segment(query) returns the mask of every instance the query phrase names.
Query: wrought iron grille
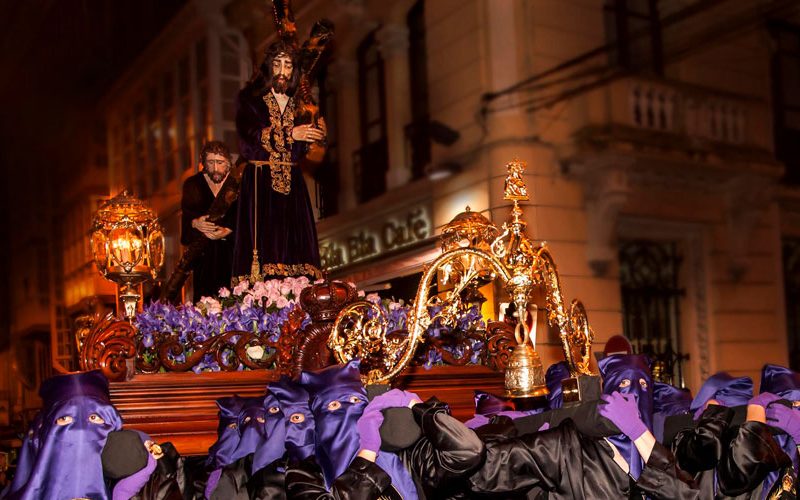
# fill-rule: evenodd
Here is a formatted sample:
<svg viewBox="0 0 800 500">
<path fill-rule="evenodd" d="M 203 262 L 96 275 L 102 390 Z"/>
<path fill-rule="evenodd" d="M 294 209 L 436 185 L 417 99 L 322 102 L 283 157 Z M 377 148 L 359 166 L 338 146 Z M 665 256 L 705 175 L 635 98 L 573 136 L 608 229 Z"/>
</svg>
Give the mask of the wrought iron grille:
<svg viewBox="0 0 800 500">
<path fill-rule="evenodd" d="M 789 357 L 790 367 L 794 370 L 800 370 L 800 238 L 792 238 L 783 240 L 783 262 L 785 295 Z"/>
<path fill-rule="evenodd" d="M 653 379 L 682 387 L 684 383 L 682 364 L 689 357 L 681 352 L 680 337 L 680 302 L 685 290 L 679 286 L 680 270 L 683 259 L 679 252 L 677 243 L 642 240 L 621 241 L 619 254 L 624 334 L 631 342 L 634 352 L 646 354 L 651 358 Z"/>
</svg>

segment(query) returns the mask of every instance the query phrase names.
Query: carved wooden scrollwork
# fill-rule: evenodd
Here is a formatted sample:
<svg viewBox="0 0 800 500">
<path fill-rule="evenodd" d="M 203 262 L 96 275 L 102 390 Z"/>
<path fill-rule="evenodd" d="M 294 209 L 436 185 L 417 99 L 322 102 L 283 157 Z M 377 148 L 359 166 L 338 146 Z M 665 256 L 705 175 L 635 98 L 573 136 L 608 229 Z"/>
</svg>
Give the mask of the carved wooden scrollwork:
<svg viewBox="0 0 800 500">
<path fill-rule="evenodd" d="M 94 316 L 94 325 L 86 336 L 83 345 L 80 355 L 80 368 L 84 371 L 100 369 L 109 380 L 116 381 L 125 380 L 128 373 L 128 359 L 133 359 L 136 354 L 135 329 L 130 323 L 117 319 L 113 314 L 109 313 L 102 317 L 98 314 Z"/>
<path fill-rule="evenodd" d="M 492 369 L 496 371 L 505 371 L 508 361 L 510 355 L 517 343 L 514 334 L 514 326 L 506 322 L 489 322 L 487 325 L 487 338 L 484 353 L 484 363 Z"/>
<path fill-rule="evenodd" d="M 297 378 L 302 370 L 316 370 L 338 363 L 327 346 L 328 339 L 332 326 L 332 321 L 319 324 L 311 324 L 303 330 L 301 340 L 295 355 L 294 366 L 292 375 Z"/>
<path fill-rule="evenodd" d="M 278 343 L 278 348 L 277 369 L 281 375 L 292 376 L 295 370 L 295 358 L 302 335 L 301 326 L 305 318 L 305 312 L 299 308 L 295 308 L 289 314 L 287 321 L 280 327 L 281 333 Z"/>
<path fill-rule="evenodd" d="M 200 342 L 183 342 L 178 335 L 172 335 L 159 345 L 158 356 L 161 365 L 170 371 L 182 372 L 190 370 L 208 355 L 212 355 L 222 371 L 236 371 L 240 364 L 252 369 L 269 368 L 277 356 L 277 344 L 250 332 L 230 331 Z M 247 352 L 250 347 L 259 347 L 264 350 L 263 355 L 256 360 Z"/>
</svg>

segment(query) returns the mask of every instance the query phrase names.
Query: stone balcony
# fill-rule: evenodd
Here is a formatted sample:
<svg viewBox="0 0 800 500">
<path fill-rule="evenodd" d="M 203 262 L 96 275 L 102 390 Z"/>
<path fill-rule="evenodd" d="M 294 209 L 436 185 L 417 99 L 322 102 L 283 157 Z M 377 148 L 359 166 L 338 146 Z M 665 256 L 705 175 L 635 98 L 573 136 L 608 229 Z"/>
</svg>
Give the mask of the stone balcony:
<svg viewBox="0 0 800 500">
<path fill-rule="evenodd" d="M 676 164 L 691 165 L 696 173 L 709 168 L 709 172 L 732 169 L 773 177 L 780 174 L 780 168 L 774 157 L 771 114 L 768 103 L 761 99 L 733 94 L 674 81 L 636 76 L 619 77 L 572 100 L 566 114 L 571 142 L 560 150 L 562 160 L 569 163 L 603 152 L 621 154 L 634 163 L 646 163 L 648 167 L 669 166 L 673 171 Z"/>
<path fill-rule="evenodd" d="M 635 76 L 622 76 L 571 99 L 565 112 L 567 141 L 557 146 L 558 158 L 564 174 L 582 185 L 587 211 L 587 260 L 598 276 L 604 274 L 616 256 L 615 238 L 619 213 L 623 212 L 637 216 L 660 204 L 674 206 L 668 217 L 687 218 L 676 200 L 701 199 L 727 222 L 728 248 L 737 255 L 742 255 L 757 222 L 757 214 L 773 202 L 782 169 L 773 152 L 772 122 L 769 104 L 764 100 L 667 80 Z M 743 262 L 730 263 L 731 272 L 738 276 L 742 274 Z"/>
</svg>

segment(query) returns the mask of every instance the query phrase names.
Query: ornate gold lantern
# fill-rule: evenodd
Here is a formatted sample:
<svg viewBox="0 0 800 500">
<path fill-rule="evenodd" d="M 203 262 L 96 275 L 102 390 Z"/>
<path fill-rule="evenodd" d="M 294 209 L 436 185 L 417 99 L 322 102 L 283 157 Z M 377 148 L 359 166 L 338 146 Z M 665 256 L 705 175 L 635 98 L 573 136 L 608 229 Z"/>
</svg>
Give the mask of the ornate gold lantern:
<svg viewBox="0 0 800 500">
<path fill-rule="evenodd" d="M 92 226 L 91 245 L 94 259 L 99 271 L 105 278 L 118 284 L 120 301 L 123 307 L 123 316 L 130 321 L 135 314 L 140 296 L 136 290 L 136 286 L 150 278 L 155 278 L 163 265 L 165 248 L 164 235 L 155 213 L 140 200 L 124 191 L 101 205 L 94 217 Z"/>
<path fill-rule="evenodd" d="M 515 336 L 518 344 L 511 355 L 506 371 L 506 389 L 509 397 L 535 397 L 547 394 L 542 364 L 536 349 L 535 311 L 533 328 L 528 327 L 528 315 L 538 307 L 531 301 L 535 291 L 542 290 L 549 324 L 559 329 L 565 356 L 573 375 L 590 374 L 589 361 L 593 334 L 581 302 L 574 301 L 568 306 L 564 302 L 559 277 L 552 256 L 544 243 L 536 243 L 527 236 L 519 202 L 528 200 L 527 188 L 522 177 L 525 167 L 524 162 L 514 161 L 507 164 L 508 174 L 505 184 L 504 199 L 513 202 L 510 221 L 502 225 L 502 232 L 484 217 L 467 209 L 445 226 L 442 238 L 442 254 L 426 266 L 407 320 L 407 336 L 385 331 L 387 322 L 379 307 L 361 300 L 346 307 L 339 314 L 329 337 L 329 346 L 341 363 L 359 356 L 366 367 L 365 383 L 385 383 L 400 373 L 411 360 L 418 344 L 425 341 L 425 331 L 437 319 L 444 326 L 455 326 L 458 317 L 470 307 L 470 290 L 499 278 L 514 305 L 517 318 Z M 431 289 L 436 284 L 448 290 L 431 296 Z"/>
</svg>

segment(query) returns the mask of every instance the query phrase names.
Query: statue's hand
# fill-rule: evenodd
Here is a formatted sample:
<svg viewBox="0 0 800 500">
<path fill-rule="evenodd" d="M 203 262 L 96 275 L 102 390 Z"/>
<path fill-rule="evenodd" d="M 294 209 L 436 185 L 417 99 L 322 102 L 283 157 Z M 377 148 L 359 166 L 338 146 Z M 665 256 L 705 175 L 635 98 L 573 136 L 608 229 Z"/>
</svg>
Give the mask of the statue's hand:
<svg viewBox="0 0 800 500">
<path fill-rule="evenodd" d="M 316 128 L 309 124 L 296 126 L 292 130 L 292 137 L 295 141 L 312 142 L 322 141 L 325 137 L 325 131 L 321 129 Z"/>
</svg>

